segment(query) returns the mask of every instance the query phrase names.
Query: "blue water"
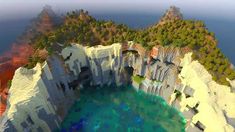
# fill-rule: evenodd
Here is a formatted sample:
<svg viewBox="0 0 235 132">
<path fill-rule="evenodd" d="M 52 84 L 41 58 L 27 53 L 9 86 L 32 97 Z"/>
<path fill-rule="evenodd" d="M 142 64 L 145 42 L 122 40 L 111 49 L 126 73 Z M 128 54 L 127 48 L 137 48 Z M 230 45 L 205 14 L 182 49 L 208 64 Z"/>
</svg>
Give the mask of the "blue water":
<svg viewBox="0 0 235 132">
<path fill-rule="evenodd" d="M 80 99 L 73 105 L 61 126 L 62 126 L 61 131 L 65 132 L 70 131 L 95 132 L 126 132 L 124 131 L 137 132 L 143 131 L 148 132 L 180 132 L 184 131 L 186 122 L 182 116 L 177 110 L 172 107 L 168 106 L 164 100 L 160 97 L 146 94 L 142 92 L 137 92 L 130 86 L 114 87 L 116 86 L 108 86 L 97 89 L 90 88 L 82 90 L 80 94 Z"/>
<path fill-rule="evenodd" d="M 209 20 L 211 21 L 206 21 L 206 24 L 210 31 L 216 32 L 215 33 L 216 37 L 219 43 L 218 42 L 218 46 L 223 52 L 230 60 L 234 65 L 235 63 L 235 27 L 234 25 L 235 21 L 231 21 L 217 20 Z"/>
<path fill-rule="evenodd" d="M 209 30 L 215 32 L 215 34 L 219 42 L 218 46 L 223 52 L 230 60 L 234 65 L 235 63 L 235 31 L 234 21 L 224 20 L 226 19 L 222 20 L 219 18 L 211 18 L 203 16 L 192 16 L 188 15 L 184 18 L 196 19 L 205 21 L 206 24 Z M 91 15 L 96 17 L 98 19 L 112 20 L 118 23 L 123 23 L 133 28 L 143 28 L 154 24 L 158 21 L 162 14 L 156 12 L 156 14 L 143 14 L 135 13 L 137 14 L 131 13 L 122 14 L 114 13 L 99 13 L 99 14 L 91 12 Z M 9 49 L 13 41 L 14 42 L 16 38 L 16 37 L 20 35 L 29 22 L 30 18 L 27 18 L 27 19 L 3 21 L 0 21 L 0 54 Z"/>
<path fill-rule="evenodd" d="M 30 18 L 26 19 L 27 18 L 23 19 L 15 20 L 10 20 L 0 21 L 0 55 L 4 52 L 10 50 L 11 46 L 12 43 L 16 41 L 17 37 L 23 32 L 26 27 L 30 22 Z"/>
</svg>

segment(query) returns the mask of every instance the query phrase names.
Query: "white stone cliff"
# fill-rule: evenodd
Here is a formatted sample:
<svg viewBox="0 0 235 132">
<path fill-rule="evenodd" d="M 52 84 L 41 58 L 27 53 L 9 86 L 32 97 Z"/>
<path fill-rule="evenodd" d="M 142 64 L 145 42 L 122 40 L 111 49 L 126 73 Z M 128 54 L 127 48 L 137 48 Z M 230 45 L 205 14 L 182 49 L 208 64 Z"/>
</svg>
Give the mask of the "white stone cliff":
<svg viewBox="0 0 235 132">
<path fill-rule="evenodd" d="M 60 61 L 53 57 L 43 64 L 38 64 L 32 69 L 27 69 L 22 67 L 16 70 L 12 81 L 12 85 L 9 91 L 8 106 L 6 111 L 1 119 L 0 131 L 5 131 L 9 132 L 14 131 L 50 131 L 54 129 L 58 128 L 63 118 L 67 112 L 70 105 L 72 105 L 71 101 L 74 100 L 74 94 L 73 90 L 68 89 L 64 90 L 60 87 L 55 86 L 58 85 L 62 85 L 69 80 L 68 79 L 59 64 Z M 57 70 L 51 70 L 49 66 L 54 66 L 56 65 L 58 66 Z M 65 88 L 67 87 L 65 84 Z"/>
<path fill-rule="evenodd" d="M 73 75 L 78 77 L 84 67 L 88 67 L 91 73 L 93 82 L 92 80 L 93 85 L 98 85 L 111 83 L 114 80 L 119 81 L 118 78 L 117 73 L 118 69 L 120 66 L 121 46 L 120 44 L 113 44 L 110 46 L 102 46 L 100 45 L 96 47 L 84 47 L 81 45 L 75 44 L 70 47 L 68 47 L 62 50 L 61 54 L 65 60 L 66 58 L 65 63 L 69 68 L 72 71 Z M 112 75 L 110 75 L 110 71 L 114 71 Z M 118 83 L 120 82 L 115 82 Z"/>
<path fill-rule="evenodd" d="M 181 72 L 178 77 L 181 79 L 182 83 L 185 87 L 180 91 L 183 93 L 181 98 L 180 105 L 180 111 L 190 111 L 191 108 L 195 108 L 197 111 L 193 117 L 189 121 L 190 124 L 189 127 L 192 131 L 195 126 L 193 125 L 199 123 L 204 125 L 204 132 L 231 132 L 235 131 L 234 128 L 235 122 L 235 93 L 231 92 L 231 88 L 227 86 L 217 84 L 216 82 L 212 80 L 212 77 L 202 65 L 197 61 L 192 61 L 191 58 L 192 53 L 187 53 L 184 57 L 181 62 L 182 67 L 183 67 Z M 184 88 L 188 86 L 193 89 L 194 92 L 191 97 L 186 97 L 186 94 L 184 94 Z M 233 118 L 233 123 L 232 121 Z"/>
</svg>

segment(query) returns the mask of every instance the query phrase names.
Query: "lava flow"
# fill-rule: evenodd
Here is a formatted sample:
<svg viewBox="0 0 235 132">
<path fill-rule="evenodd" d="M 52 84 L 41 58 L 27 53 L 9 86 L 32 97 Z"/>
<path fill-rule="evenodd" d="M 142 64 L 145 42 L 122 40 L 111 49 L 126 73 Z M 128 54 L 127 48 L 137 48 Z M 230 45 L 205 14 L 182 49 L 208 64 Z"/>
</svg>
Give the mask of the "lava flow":
<svg viewBox="0 0 235 132">
<path fill-rule="evenodd" d="M 31 55 L 33 50 L 31 46 L 27 44 L 13 44 L 11 50 L 0 56 L 0 116 L 2 115 L 6 108 L 6 103 L 8 92 L 8 82 L 13 78 L 15 70 L 21 66 L 25 65 L 28 61 L 28 57 Z"/>
</svg>

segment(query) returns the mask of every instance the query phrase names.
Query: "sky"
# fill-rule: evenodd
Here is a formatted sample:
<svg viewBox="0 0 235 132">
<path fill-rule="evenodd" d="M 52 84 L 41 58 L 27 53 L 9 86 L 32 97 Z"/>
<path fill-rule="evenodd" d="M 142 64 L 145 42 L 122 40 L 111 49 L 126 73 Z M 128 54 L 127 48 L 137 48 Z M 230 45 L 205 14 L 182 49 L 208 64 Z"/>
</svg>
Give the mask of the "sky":
<svg viewBox="0 0 235 132">
<path fill-rule="evenodd" d="M 150 13 L 148 14 L 154 13 L 158 11 L 163 11 L 169 7 L 169 6 L 174 5 L 181 8 L 183 14 L 202 15 L 213 17 L 219 17 L 224 19 L 235 20 L 235 0 L 0 0 L 0 21 L 10 19 L 16 19 L 28 16 L 35 16 L 41 10 L 43 6 L 47 5 L 51 5 L 55 11 L 61 13 L 65 11 L 82 8 L 89 11 L 96 12 L 111 12 L 109 13 L 118 12 L 123 12 L 123 13 L 127 12 Z"/>
<path fill-rule="evenodd" d="M 122 23 L 127 22 L 137 26 L 144 24 L 142 23 L 154 24 L 158 19 L 156 16 L 160 17 L 172 4 L 180 8 L 183 15 L 186 19 L 191 19 L 204 20 L 209 30 L 215 32 L 219 40 L 219 45 L 223 51 L 228 56 L 233 59 L 233 63 L 235 64 L 234 52 L 235 48 L 234 44 L 235 38 L 234 39 L 235 26 L 233 26 L 235 22 L 235 0 L 0 0 L 0 53 L 7 48 L 9 48 L 11 43 L 14 42 L 15 38 L 23 31 L 28 23 L 42 10 L 45 5 L 50 5 L 54 11 L 58 14 L 63 14 L 67 11 L 78 9 L 84 9 L 89 11 L 92 16 L 115 16 L 114 18 Z M 139 16 L 133 18 L 130 16 Z M 117 15 L 113 14 L 117 12 Z"/>
</svg>

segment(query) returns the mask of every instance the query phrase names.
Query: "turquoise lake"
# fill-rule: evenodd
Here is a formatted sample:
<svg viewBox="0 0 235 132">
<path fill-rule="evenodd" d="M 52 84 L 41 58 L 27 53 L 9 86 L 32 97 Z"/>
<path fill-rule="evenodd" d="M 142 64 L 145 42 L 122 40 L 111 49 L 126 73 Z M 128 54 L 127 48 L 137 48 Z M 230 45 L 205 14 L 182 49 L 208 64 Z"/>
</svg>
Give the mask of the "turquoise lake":
<svg viewBox="0 0 235 132">
<path fill-rule="evenodd" d="M 131 86 L 124 86 L 120 87 L 112 86 L 107 86 L 100 88 L 92 88 L 81 90 L 80 95 L 80 99 L 77 101 L 75 103 L 70 110 L 69 113 L 62 123 L 62 127 L 60 131 L 65 132 L 69 131 L 96 132 L 148 132 L 172 132 L 170 131 L 179 132 L 183 132 L 186 123 L 180 112 L 170 106 L 160 97 L 143 93 L 144 92 L 138 92 Z"/>
</svg>

